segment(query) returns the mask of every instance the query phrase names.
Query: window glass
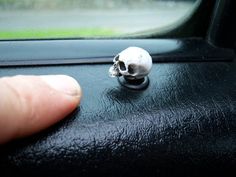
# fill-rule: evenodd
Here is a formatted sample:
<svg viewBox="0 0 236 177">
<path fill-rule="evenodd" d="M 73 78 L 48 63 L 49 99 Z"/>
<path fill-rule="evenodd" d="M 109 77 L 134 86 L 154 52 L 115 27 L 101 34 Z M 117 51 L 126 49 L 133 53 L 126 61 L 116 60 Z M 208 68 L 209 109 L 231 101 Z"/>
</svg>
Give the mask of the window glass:
<svg viewBox="0 0 236 177">
<path fill-rule="evenodd" d="M 0 39 L 28 39 L 37 38 L 67 38 L 90 37 L 111 37 L 124 36 L 132 34 L 140 34 L 149 30 L 155 30 L 160 31 L 166 29 L 162 27 L 173 25 L 183 19 L 192 11 L 198 0 L 116 0 L 0 0 Z"/>
</svg>

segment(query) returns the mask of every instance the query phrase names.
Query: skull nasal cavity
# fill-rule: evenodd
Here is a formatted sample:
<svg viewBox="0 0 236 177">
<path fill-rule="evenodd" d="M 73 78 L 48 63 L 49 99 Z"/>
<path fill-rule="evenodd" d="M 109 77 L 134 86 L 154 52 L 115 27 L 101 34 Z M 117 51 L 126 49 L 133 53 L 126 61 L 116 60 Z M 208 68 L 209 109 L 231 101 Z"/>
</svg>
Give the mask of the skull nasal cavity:
<svg viewBox="0 0 236 177">
<path fill-rule="evenodd" d="M 126 71 L 126 68 L 124 62 L 121 61 L 119 62 L 120 70 L 125 71 Z"/>
</svg>

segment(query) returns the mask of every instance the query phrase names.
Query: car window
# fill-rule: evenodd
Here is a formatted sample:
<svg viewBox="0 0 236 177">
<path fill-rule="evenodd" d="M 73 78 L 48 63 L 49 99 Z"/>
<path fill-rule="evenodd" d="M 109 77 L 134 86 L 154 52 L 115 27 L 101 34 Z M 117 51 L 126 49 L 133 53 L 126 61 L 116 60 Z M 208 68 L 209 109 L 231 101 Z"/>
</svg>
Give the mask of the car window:
<svg viewBox="0 0 236 177">
<path fill-rule="evenodd" d="M 141 34 L 142 32 L 153 31 L 161 31 L 165 30 L 165 27 L 172 26 L 174 27 L 191 13 L 200 0 L 116 0 L 35 0 L 0 0 L 0 39 L 28 39 L 51 38 L 68 38 L 91 37 L 107 37 L 128 36 L 134 34 Z"/>
</svg>

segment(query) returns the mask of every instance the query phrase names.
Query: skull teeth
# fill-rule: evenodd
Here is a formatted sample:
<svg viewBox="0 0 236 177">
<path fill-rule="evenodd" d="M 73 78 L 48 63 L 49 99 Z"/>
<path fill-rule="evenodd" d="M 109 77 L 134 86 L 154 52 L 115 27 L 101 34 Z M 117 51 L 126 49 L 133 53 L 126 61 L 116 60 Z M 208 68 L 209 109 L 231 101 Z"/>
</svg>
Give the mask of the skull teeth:
<svg viewBox="0 0 236 177">
<path fill-rule="evenodd" d="M 120 76 L 119 70 L 118 69 L 115 63 L 114 65 L 110 67 L 109 72 L 110 77 L 116 77 Z"/>
</svg>

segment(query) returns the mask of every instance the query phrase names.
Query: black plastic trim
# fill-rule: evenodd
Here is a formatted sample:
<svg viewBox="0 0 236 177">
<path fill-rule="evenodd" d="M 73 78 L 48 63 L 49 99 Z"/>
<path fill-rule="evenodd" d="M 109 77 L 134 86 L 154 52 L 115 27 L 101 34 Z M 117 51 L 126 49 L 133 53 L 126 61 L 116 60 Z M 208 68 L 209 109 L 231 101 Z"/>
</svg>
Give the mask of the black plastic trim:
<svg viewBox="0 0 236 177">
<path fill-rule="evenodd" d="M 235 55 L 233 50 L 216 47 L 206 42 L 202 39 L 194 38 L 188 39 L 153 39 L 131 40 L 60 40 L 28 41 L 6 41 L 0 43 L 0 66 L 23 66 L 46 65 L 76 64 L 111 63 L 114 56 L 122 50 L 130 46 L 135 46 L 144 48 L 151 54 L 154 62 L 180 62 L 189 61 L 187 62 L 196 61 L 229 61 L 234 59 Z"/>
</svg>

